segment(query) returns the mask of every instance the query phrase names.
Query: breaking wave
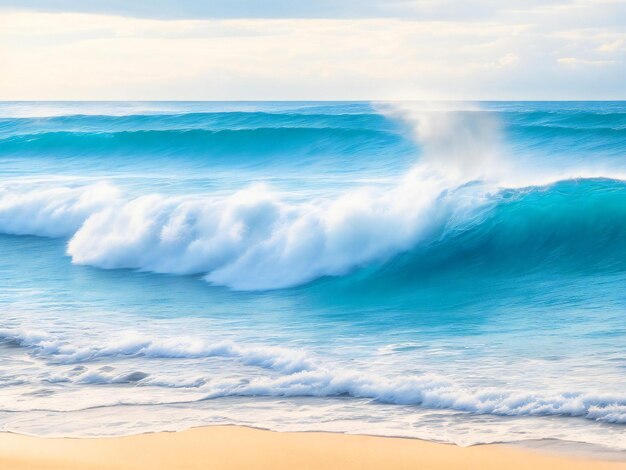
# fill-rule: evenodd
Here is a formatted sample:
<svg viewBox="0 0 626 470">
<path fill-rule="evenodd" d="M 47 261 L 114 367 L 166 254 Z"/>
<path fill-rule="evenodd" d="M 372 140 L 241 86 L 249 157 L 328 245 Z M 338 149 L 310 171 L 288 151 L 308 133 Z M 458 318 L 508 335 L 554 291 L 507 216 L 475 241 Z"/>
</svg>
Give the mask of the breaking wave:
<svg viewBox="0 0 626 470">
<path fill-rule="evenodd" d="M 294 202 L 266 186 L 256 185 L 226 196 L 165 196 L 153 193 L 132 198 L 108 183 L 74 187 L 34 188 L 22 185 L 3 185 L 0 189 L 0 233 L 69 238 L 67 252 L 73 262 L 109 269 L 128 268 L 161 273 L 203 275 L 209 283 L 247 290 L 272 289 L 299 285 L 324 276 L 343 276 L 365 266 L 382 265 L 391 260 L 413 271 L 466 264 L 470 259 L 494 269 L 526 269 L 538 266 L 600 267 L 621 270 L 626 268 L 626 250 L 623 243 L 626 232 L 626 183 L 616 179 L 589 178 L 567 179 L 533 186 L 532 181 L 551 178 L 545 175 L 522 179 L 503 155 L 499 124 L 487 113 L 436 111 L 382 106 L 381 111 L 409 124 L 424 153 L 416 166 L 389 188 L 361 187 L 332 199 L 319 198 L 306 202 Z M 519 179 L 514 185 L 507 183 L 513 174 Z M 292 132 L 297 129 L 275 129 L 270 132 Z M 318 132 L 313 129 L 303 129 L 298 132 Z"/>
<path fill-rule="evenodd" d="M 13 190 L 0 191 L 0 232 L 9 234 L 69 237 L 67 252 L 74 262 L 108 269 L 129 268 L 162 273 L 204 275 L 209 282 L 238 289 L 267 289 L 294 286 L 324 276 L 342 276 L 364 266 L 384 263 L 405 252 L 402 264 L 410 263 L 412 269 L 433 269 L 476 261 L 494 270 L 561 266 L 626 270 L 626 183 L 617 180 L 595 179 L 562 181 L 548 186 L 490 191 L 483 187 L 463 186 L 451 189 L 440 189 L 440 180 L 430 179 L 415 187 L 402 186 L 389 192 L 364 189 L 322 204 L 290 204 L 266 187 L 253 187 L 221 199 L 165 197 L 156 194 L 127 199 L 113 186 L 102 184 L 78 188 L 58 188 L 17 192 Z"/>
</svg>

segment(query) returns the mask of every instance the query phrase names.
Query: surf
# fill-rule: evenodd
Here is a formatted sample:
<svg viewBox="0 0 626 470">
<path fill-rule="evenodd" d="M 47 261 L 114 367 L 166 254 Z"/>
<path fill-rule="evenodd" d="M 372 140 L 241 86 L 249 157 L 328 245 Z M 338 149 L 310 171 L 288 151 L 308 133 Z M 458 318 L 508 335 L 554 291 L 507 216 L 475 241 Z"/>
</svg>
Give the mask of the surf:
<svg viewBox="0 0 626 470">
<path fill-rule="evenodd" d="M 623 449 L 624 395 L 618 386 L 623 370 L 623 287 L 625 277 L 626 185 L 622 132 L 623 104 L 607 103 L 408 103 L 49 103 L 0 106 L 0 268 L 2 319 L 0 347 L 5 355 L 0 393 L 7 404 L 0 412 L 4 429 L 40 435 L 115 435 L 214 423 L 243 423 L 275 429 L 353 431 L 415 437 L 467 444 L 556 437 Z M 291 410 L 308 410 L 294 422 Z"/>
<path fill-rule="evenodd" d="M 0 231 L 8 234 L 68 237 L 67 253 L 73 262 L 109 269 L 132 269 L 182 275 L 201 275 L 210 283 L 247 291 L 292 287 L 325 277 L 341 277 L 372 265 L 381 266 L 407 263 L 396 258 L 410 259 L 410 264 L 436 270 L 437 263 L 448 266 L 481 260 L 492 270 L 566 266 L 583 268 L 602 264 L 607 269 L 623 269 L 624 254 L 619 245 L 625 234 L 624 183 L 618 179 L 580 178 L 575 170 L 568 175 L 540 176 L 553 182 L 529 185 L 536 177 L 527 170 L 517 167 L 504 148 L 501 126 L 492 114 L 483 111 L 382 103 L 377 105 L 382 115 L 401 121 L 422 151 L 417 164 L 388 187 L 360 187 L 331 198 L 322 198 L 305 203 L 293 201 L 267 185 L 252 186 L 224 196 L 166 196 L 159 194 L 128 196 L 121 189 L 105 182 L 86 186 L 31 189 L 29 185 L 6 186 L 0 190 Z M 297 129 L 296 140 L 303 140 L 299 132 L 330 132 L 327 128 L 315 129 L 271 128 L 270 141 Z M 266 128 L 234 131 L 157 131 L 199 135 L 227 132 L 266 132 Z M 601 241 L 605 258 L 590 259 L 595 242 Z M 257 152 L 263 152 L 263 140 L 243 138 L 243 145 L 253 144 Z M 343 132 L 338 137 L 354 150 L 354 144 Z M 155 140 L 144 131 L 138 131 L 142 140 Z M 511 257 L 524 261 L 515 267 Z M 89 138 L 109 138 L 98 135 Z"/>
</svg>

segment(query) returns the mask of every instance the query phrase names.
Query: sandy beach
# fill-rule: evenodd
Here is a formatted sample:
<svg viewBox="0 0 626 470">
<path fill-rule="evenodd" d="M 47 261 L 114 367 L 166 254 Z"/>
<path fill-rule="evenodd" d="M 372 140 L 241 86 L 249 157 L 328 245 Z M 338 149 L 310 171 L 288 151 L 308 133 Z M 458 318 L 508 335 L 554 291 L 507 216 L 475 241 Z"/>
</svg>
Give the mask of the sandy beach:
<svg viewBox="0 0 626 470">
<path fill-rule="evenodd" d="M 114 438 L 57 439 L 32 437 L 7 433 L 0 434 L 0 466 L 3 470 L 98 469 L 237 469 L 389 469 L 508 469 L 512 470 L 531 469 L 569 470 L 626 469 L 625 461 L 606 461 L 550 454 L 503 445 L 484 445 L 465 448 L 411 439 L 391 438 L 311 432 L 280 433 L 235 426 L 215 426 L 178 432 L 166 432 Z"/>
</svg>

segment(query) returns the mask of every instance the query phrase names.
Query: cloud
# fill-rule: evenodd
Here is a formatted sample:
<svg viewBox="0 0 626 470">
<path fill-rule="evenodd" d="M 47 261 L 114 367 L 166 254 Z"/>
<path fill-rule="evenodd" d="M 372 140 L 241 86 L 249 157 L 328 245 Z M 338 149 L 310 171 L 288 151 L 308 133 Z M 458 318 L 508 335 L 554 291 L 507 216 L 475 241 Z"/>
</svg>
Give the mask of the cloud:
<svg viewBox="0 0 626 470">
<path fill-rule="evenodd" d="M 616 63 L 616 61 L 600 60 L 592 60 L 570 57 L 558 58 L 557 61 L 559 64 L 573 67 L 580 66 L 598 66 L 611 65 Z"/>
<path fill-rule="evenodd" d="M 600 45 L 597 49 L 600 52 L 614 52 L 623 49 L 626 45 L 626 40 L 621 38 L 610 42 L 606 42 Z"/>
<path fill-rule="evenodd" d="M 420 99 L 609 99 L 626 98 L 621 76 L 626 75 L 625 35 L 620 12 L 625 2 L 555 1 L 468 2 L 402 1 L 290 2 L 268 1 L 261 12 L 258 2 L 171 2 L 163 0 L 152 2 L 85 2 L 25 0 L 19 4 L 0 0 L 4 10 L 0 12 L 0 99 Z M 181 20 L 166 13 L 179 4 L 178 15 L 193 17 Z M 206 17 L 194 8 L 210 8 L 214 17 Z M 137 9 L 139 17 L 126 15 L 122 9 Z M 145 9 L 153 8 L 159 15 L 147 15 Z M 80 7 L 90 13 L 71 13 Z M 44 7 L 55 12 L 34 11 Z M 100 8 L 108 13 L 90 11 Z"/>
</svg>

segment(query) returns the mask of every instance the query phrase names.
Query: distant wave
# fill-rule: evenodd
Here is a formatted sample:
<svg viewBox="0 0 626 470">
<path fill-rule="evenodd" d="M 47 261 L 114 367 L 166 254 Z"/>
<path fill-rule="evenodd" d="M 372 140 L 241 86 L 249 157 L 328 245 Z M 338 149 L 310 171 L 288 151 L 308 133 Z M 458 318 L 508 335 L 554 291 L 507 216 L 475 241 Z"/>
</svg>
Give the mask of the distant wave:
<svg viewBox="0 0 626 470">
<path fill-rule="evenodd" d="M 514 125 L 543 126 L 549 126 L 559 128 L 565 128 L 585 130 L 592 129 L 607 129 L 618 130 L 626 128 L 626 112 L 622 111 L 612 111 L 604 109 L 599 111 L 595 110 L 543 111 L 501 111 L 502 115 L 506 120 Z"/>
<path fill-rule="evenodd" d="M 324 152 L 336 153 L 352 151 L 373 146 L 383 148 L 399 141 L 400 137 L 392 133 L 368 129 L 297 127 L 207 130 L 202 129 L 150 130 L 125 131 L 98 133 L 60 131 L 12 136 L 0 140 L 0 155 L 29 155 L 66 156 L 101 155 L 105 157 L 117 155 L 140 155 L 186 157 L 193 155 L 220 155 L 228 157 L 244 154 L 255 156 L 267 154 L 282 153 L 288 155 Z"/>
<path fill-rule="evenodd" d="M 571 127 L 563 125 L 553 124 L 525 124 L 509 129 L 513 134 L 522 134 L 529 137 L 541 138 L 556 137 L 567 139 L 578 138 L 587 140 L 592 139 L 598 139 L 600 142 L 603 139 L 624 139 L 626 136 L 626 127 L 621 128 L 605 127 L 591 127 L 587 128 L 581 127 Z M 604 141 L 605 146 L 608 143 Z"/>
<path fill-rule="evenodd" d="M 222 112 L 198 112 L 118 115 L 78 114 L 44 117 L 0 117 L 0 136 L 47 133 L 62 131 L 92 133 L 102 133 L 124 131 L 194 130 L 227 130 L 290 127 L 368 129 L 384 130 L 397 129 L 397 122 L 388 120 L 378 112 L 343 113 L 235 111 Z M 542 111 L 518 110 L 512 111 L 504 109 L 497 112 L 505 124 L 513 126 L 542 126 L 566 129 L 604 129 L 621 130 L 626 128 L 626 111 L 596 110 L 560 110 Z M 473 116 L 491 111 L 478 108 L 454 111 L 459 115 Z M 436 112 L 447 113 L 449 110 L 444 109 Z"/>
<path fill-rule="evenodd" d="M 254 112 L 232 111 L 170 114 L 92 115 L 70 115 L 30 118 L 0 118 L 0 155 L 37 153 L 64 154 L 117 153 L 122 152 L 128 155 L 167 149 L 175 155 L 177 146 L 181 152 L 213 151 L 219 153 L 251 151 L 270 152 L 275 145 L 274 152 L 325 144 L 327 149 L 359 150 L 359 146 L 375 143 L 389 147 L 402 139 L 400 133 L 406 129 L 395 119 L 387 119 L 383 112 L 341 114 L 282 112 Z M 623 139 L 626 128 L 626 113 L 622 111 L 573 110 L 524 112 L 500 110 L 499 115 L 503 120 L 504 127 L 516 140 L 519 136 L 541 138 L 574 138 L 580 136 L 601 146 L 603 139 Z M 464 125 L 483 118 L 488 112 L 479 108 L 455 111 L 454 115 L 462 118 Z M 430 111 L 431 115 L 449 119 L 451 113 L 446 109 Z M 312 152 L 320 149 L 310 148 Z"/>
<path fill-rule="evenodd" d="M 328 366 L 299 350 L 262 346 L 244 345 L 228 342 L 213 345 L 191 338 L 152 339 L 137 335 L 113 339 L 111 343 L 100 345 L 73 345 L 63 338 L 57 338 L 44 332 L 17 330 L 1 330 L 0 340 L 26 348 L 37 357 L 66 363 L 95 361 L 103 358 L 130 357 L 163 358 L 233 357 L 248 365 L 274 370 L 281 374 L 277 376 L 257 376 L 243 381 L 230 379 L 192 380 L 181 385 L 195 389 L 204 395 L 193 401 L 232 396 L 258 396 L 281 397 L 297 396 L 328 397 L 346 396 L 370 399 L 383 403 L 402 405 L 414 405 L 438 409 L 449 409 L 463 412 L 509 416 L 570 416 L 611 423 L 626 423 L 626 395 L 569 391 L 558 393 L 547 393 L 533 390 L 473 389 L 462 386 L 444 377 L 430 374 L 388 377 L 351 370 L 343 370 Z M 74 381 L 93 384 L 126 383 L 149 386 L 174 387 L 182 386 L 138 372 L 108 374 L 102 371 L 96 372 L 85 369 L 64 377 L 55 377 L 54 381 Z M 114 404 L 108 401 L 90 406 L 110 406 Z M 10 405 L 1 407 L 6 411 L 15 411 Z M 158 403 L 176 402 L 162 398 Z M 27 405 L 19 405 L 22 412 Z M 153 398 L 146 403 L 155 403 Z"/>
<path fill-rule="evenodd" d="M 379 114 L 367 113 L 338 114 L 278 112 L 215 112 L 164 114 L 136 114 L 119 116 L 103 115 L 71 115 L 30 118 L 0 118 L 0 135 L 5 136 L 46 133 L 62 131 L 68 132 L 101 133 L 128 131 L 193 130 L 206 130 L 210 131 L 267 128 L 288 128 L 292 127 L 317 128 L 376 129 L 382 130 L 394 128 L 394 124 Z"/>
</svg>

